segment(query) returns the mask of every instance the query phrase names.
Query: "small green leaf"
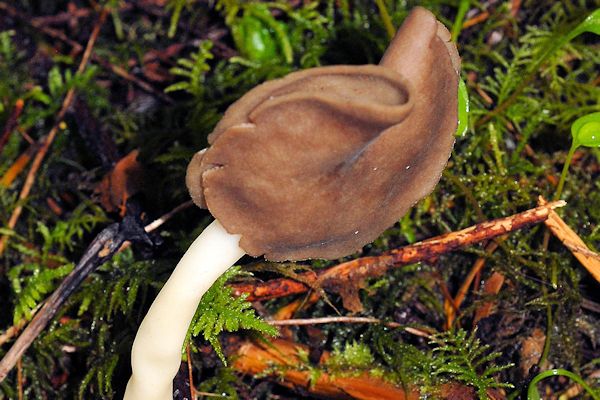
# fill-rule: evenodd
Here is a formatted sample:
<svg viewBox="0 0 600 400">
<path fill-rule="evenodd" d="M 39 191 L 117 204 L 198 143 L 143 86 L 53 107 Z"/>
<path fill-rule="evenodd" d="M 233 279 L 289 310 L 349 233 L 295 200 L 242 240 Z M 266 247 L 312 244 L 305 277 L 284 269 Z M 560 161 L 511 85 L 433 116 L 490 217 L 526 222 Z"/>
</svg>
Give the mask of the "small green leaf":
<svg viewBox="0 0 600 400">
<path fill-rule="evenodd" d="M 468 127 L 468 122 L 470 106 L 469 98 L 467 89 L 465 84 L 463 80 L 459 78 L 458 93 L 458 124 L 457 129 L 455 135 L 461 137 L 465 135 L 467 131 Z"/>
<path fill-rule="evenodd" d="M 577 25 L 567 36 L 569 40 L 570 40 L 583 33 L 588 32 L 595 33 L 596 35 L 600 35 L 600 8 L 589 14 L 579 25 Z"/>
<path fill-rule="evenodd" d="M 531 381 L 528 388 L 527 395 L 528 400 L 540 400 L 541 398 L 536 386 L 540 381 L 549 377 L 560 376 L 564 376 L 569 378 L 577 383 L 582 386 L 591 397 L 595 400 L 600 400 L 600 395 L 594 390 L 579 376 L 567 370 L 561 369 L 550 369 L 542 372 L 535 376 Z"/>
<path fill-rule="evenodd" d="M 245 14 L 240 23 L 232 28 L 233 36 L 237 47 L 242 55 L 253 61 L 266 61 L 277 56 L 277 47 L 276 42 L 269 29 L 261 20 L 251 15 Z"/>
<path fill-rule="evenodd" d="M 596 112 L 579 118 L 572 124 L 571 131 L 573 138 L 573 142 L 575 146 L 598 147 L 600 146 L 600 112 Z"/>
</svg>

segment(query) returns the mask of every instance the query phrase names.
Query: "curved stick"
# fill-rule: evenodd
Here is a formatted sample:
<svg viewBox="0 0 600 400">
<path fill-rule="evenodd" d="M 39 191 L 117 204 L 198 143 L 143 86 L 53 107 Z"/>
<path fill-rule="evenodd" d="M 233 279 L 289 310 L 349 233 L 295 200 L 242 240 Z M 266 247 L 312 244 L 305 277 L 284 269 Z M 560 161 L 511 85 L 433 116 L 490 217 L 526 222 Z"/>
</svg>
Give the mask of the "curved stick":
<svg viewBox="0 0 600 400">
<path fill-rule="evenodd" d="M 180 366 L 182 348 L 189 325 L 194 315 L 201 297 L 222 274 L 246 253 L 237 245 L 241 236 L 228 234 L 216 219 L 192 244 L 180 261 L 151 306 L 140 326 L 133 345 L 132 354 L 132 374 L 125 393 L 124 400 L 172 400 L 172 382 Z"/>
</svg>

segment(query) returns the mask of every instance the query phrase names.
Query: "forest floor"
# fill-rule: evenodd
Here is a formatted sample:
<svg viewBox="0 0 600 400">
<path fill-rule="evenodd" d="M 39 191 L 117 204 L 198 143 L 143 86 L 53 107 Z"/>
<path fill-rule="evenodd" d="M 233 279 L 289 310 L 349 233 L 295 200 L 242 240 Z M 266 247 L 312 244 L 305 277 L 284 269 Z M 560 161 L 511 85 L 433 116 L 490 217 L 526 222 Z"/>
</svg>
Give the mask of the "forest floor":
<svg viewBox="0 0 600 400">
<path fill-rule="evenodd" d="M 207 137 L 229 105 L 258 84 L 297 70 L 329 65 L 378 63 L 394 32 L 415 5 L 426 7 L 451 30 L 462 59 L 462 76 L 471 102 L 466 132 L 456 137 L 453 153 L 436 189 L 370 245 L 342 260 L 275 263 L 246 256 L 205 294 L 201 308 L 210 303 L 211 315 L 194 320 L 175 382 L 175 398 L 288 399 L 314 397 L 372 399 L 433 398 L 459 399 L 600 398 L 600 118 L 600 1 L 460 0 L 299 0 L 264 2 L 233 0 L 106 0 L 0 1 L 0 399 L 121 399 L 130 373 L 130 350 L 137 328 L 154 297 L 189 244 L 212 220 L 210 213 L 191 204 L 185 182 L 186 167 L 194 153 L 207 146 Z"/>
</svg>

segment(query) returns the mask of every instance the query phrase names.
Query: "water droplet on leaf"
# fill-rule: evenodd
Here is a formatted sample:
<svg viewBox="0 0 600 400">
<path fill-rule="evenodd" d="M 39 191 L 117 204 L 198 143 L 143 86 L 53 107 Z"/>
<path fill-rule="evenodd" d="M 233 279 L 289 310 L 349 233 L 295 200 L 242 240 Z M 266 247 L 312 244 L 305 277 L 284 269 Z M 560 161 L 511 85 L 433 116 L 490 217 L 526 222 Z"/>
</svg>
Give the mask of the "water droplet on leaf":
<svg viewBox="0 0 600 400">
<path fill-rule="evenodd" d="M 592 147 L 596 147 L 600 146 L 600 111 L 595 113 L 592 113 L 579 118 L 572 124 L 571 131 L 573 138 L 573 145 L 577 147 L 581 146 Z"/>
<path fill-rule="evenodd" d="M 469 107 L 470 109 L 468 93 L 463 79 L 459 79 L 458 92 L 458 124 L 457 129 L 455 135 L 460 137 L 465 135 L 468 127 Z"/>
</svg>

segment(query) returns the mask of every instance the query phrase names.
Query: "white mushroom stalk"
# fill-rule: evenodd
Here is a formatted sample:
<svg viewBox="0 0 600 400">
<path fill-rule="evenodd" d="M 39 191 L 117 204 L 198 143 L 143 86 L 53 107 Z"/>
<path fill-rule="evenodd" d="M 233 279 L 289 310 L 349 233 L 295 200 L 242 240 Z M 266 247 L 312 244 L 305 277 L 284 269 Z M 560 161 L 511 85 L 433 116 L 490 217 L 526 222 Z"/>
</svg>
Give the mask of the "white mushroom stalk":
<svg viewBox="0 0 600 400">
<path fill-rule="evenodd" d="M 140 326 L 133 345 L 131 360 L 133 371 L 125 392 L 124 400 L 172 400 L 173 393 L 172 382 L 180 366 L 182 349 L 188 328 L 203 295 L 222 274 L 246 253 L 238 245 L 240 236 L 229 234 L 216 219 L 201 234 L 192 244 L 186 252 L 154 301 Z"/>
</svg>

